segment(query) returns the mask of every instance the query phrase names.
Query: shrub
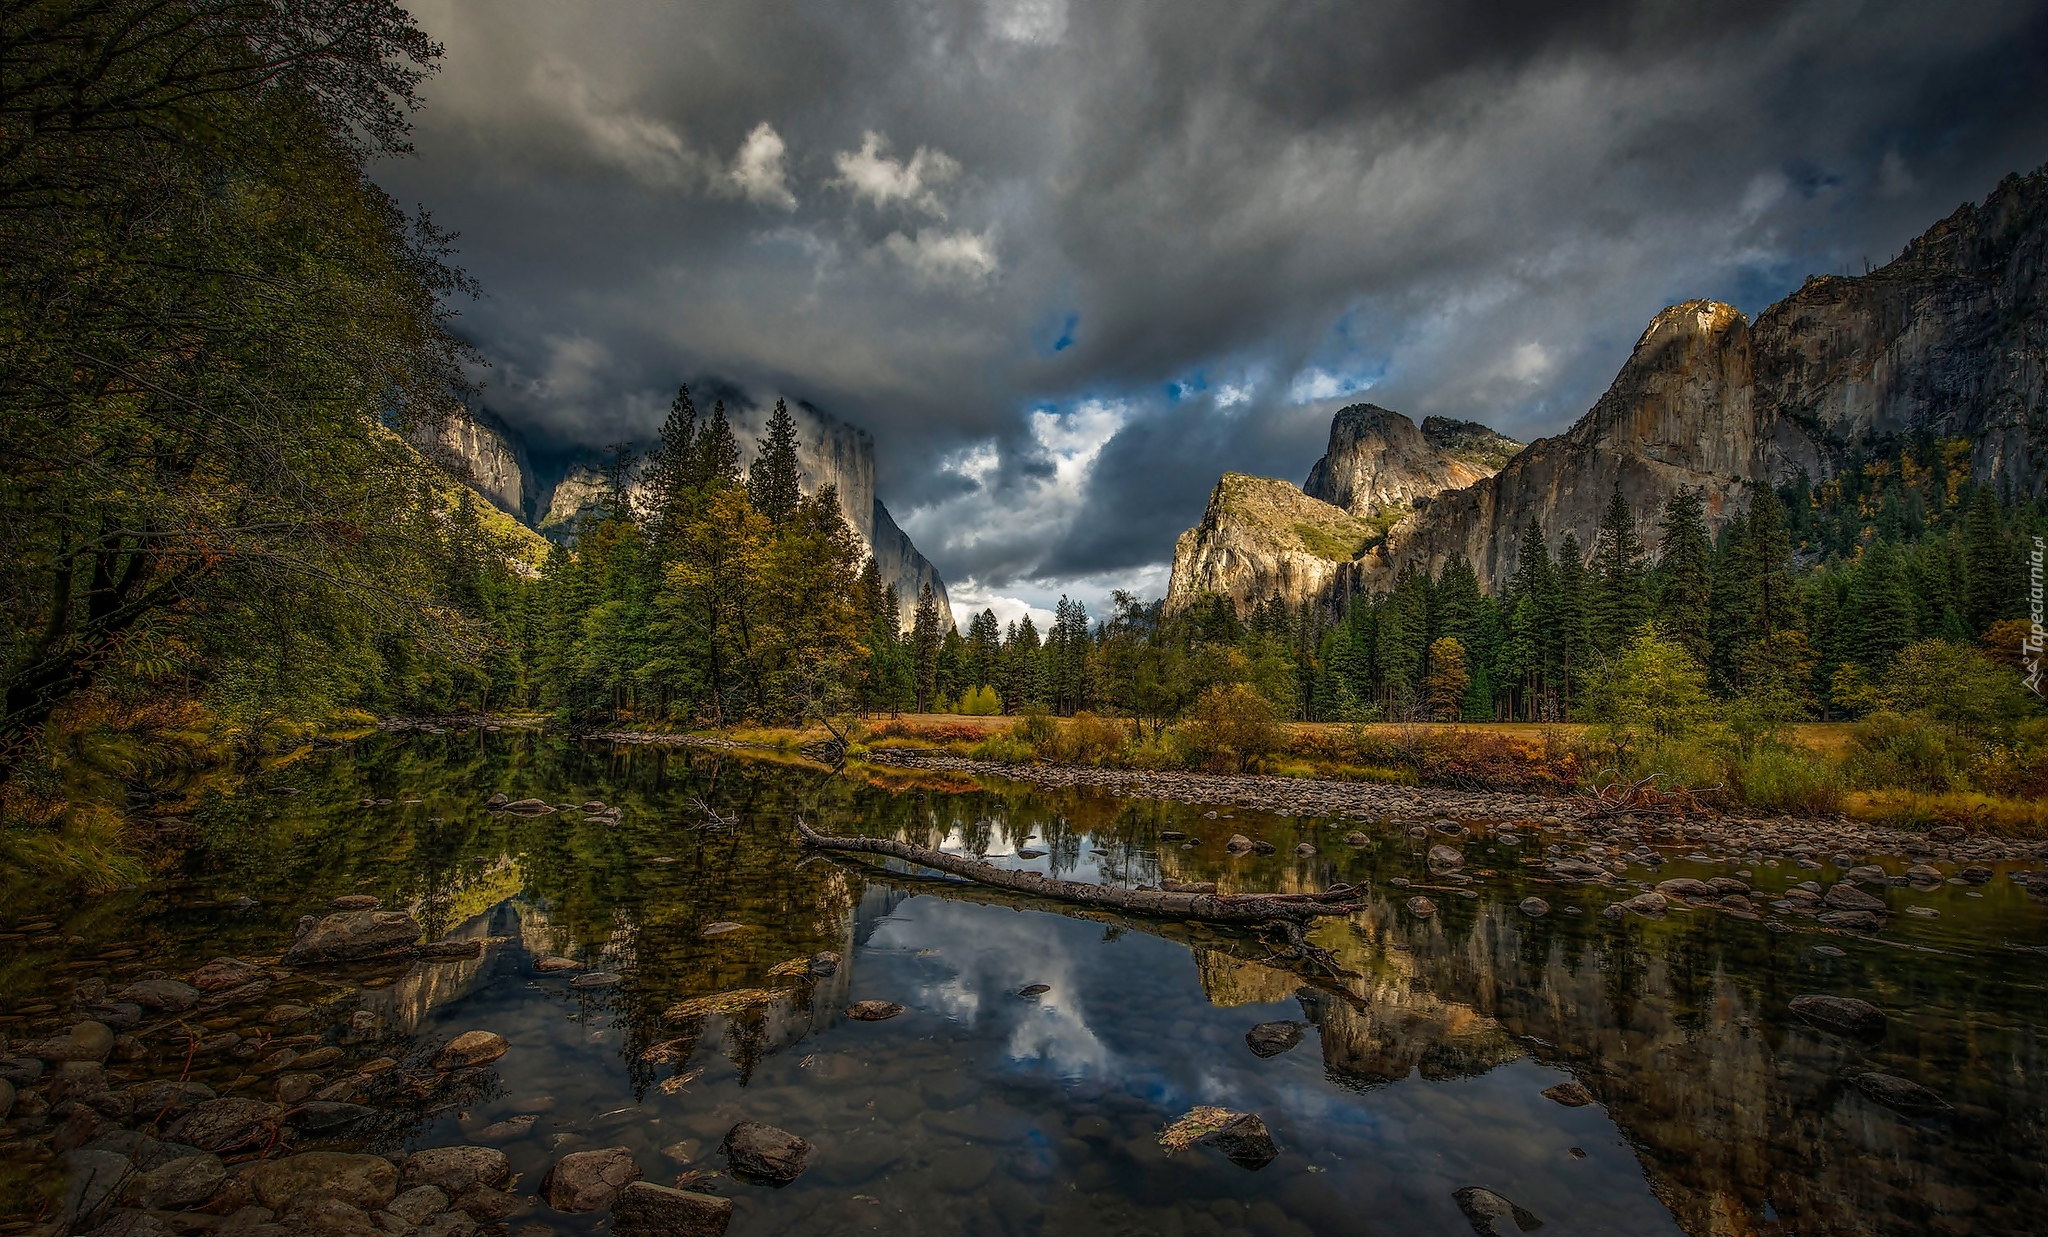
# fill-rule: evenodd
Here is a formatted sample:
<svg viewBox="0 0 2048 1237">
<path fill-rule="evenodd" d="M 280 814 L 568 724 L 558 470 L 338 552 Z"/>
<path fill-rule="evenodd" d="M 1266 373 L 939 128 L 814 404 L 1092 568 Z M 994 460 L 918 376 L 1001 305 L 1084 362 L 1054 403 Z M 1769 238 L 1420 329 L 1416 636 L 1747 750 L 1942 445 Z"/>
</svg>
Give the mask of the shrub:
<svg viewBox="0 0 2048 1237">
<path fill-rule="evenodd" d="M 1032 747 L 1013 735 L 994 734 L 989 736 L 969 751 L 969 756 L 974 759 L 1009 764 L 1029 763 L 1037 755 Z"/>
<path fill-rule="evenodd" d="M 1848 766 L 1850 778 L 1858 785 L 1870 788 L 1899 788 L 1931 793 L 1963 788 L 1971 761 L 1966 744 L 1925 718 L 1908 717 L 1889 711 L 1879 711 L 1859 722 L 1853 730 Z"/>
<path fill-rule="evenodd" d="M 1198 699 L 1182 731 L 1191 751 L 1199 754 L 1205 763 L 1241 770 L 1253 766 L 1277 750 L 1285 736 L 1270 701 L 1246 683 L 1211 686 Z"/>
<path fill-rule="evenodd" d="M 1012 734 L 1017 740 L 1034 748 L 1048 747 L 1057 736 L 1057 724 L 1042 706 L 1034 704 L 1026 707 L 1012 726 Z"/>
<path fill-rule="evenodd" d="M 1002 712 L 1001 701 L 992 687 L 986 685 L 963 693 L 958 708 L 960 714 L 974 716 L 996 716 Z"/>
<path fill-rule="evenodd" d="M 1123 748 L 1128 737 L 1127 723 L 1101 717 L 1087 711 L 1080 711 L 1061 726 L 1052 747 L 1060 759 L 1067 762 L 1097 765 L 1113 761 Z"/>
<path fill-rule="evenodd" d="M 1741 797 L 1748 806 L 1758 810 L 1808 814 L 1832 813 L 1841 809 L 1842 783 L 1840 772 L 1821 756 L 1805 748 L 1773 744 L 1760 747 L 1739 763 L 1735 771 Z"/>
</svg>

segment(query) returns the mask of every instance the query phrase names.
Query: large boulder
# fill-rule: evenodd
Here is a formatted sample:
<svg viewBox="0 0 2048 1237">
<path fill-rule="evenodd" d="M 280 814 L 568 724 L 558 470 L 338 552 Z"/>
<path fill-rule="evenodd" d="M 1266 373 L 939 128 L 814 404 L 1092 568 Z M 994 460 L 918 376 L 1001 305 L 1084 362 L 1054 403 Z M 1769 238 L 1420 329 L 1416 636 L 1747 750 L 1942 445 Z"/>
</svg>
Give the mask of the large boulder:
<svg viewBox="0 0 2048 1237">
<path fill-rule="evenodd" d="M 611 1204 L 623 1188 L 641 1178 L 641 1171 L 630 1150 L 623 1146 L 568 1154 L 551 1166 L 542 1183 L 541 1192 L 550 1207 L 564 1212 L 588 1212 L 602 1209 Z"/>
<path fill-rule="evenodd" d="M 510 1179 L 511 1171 L 506 1154 L 494 1148 L 469 1145 L 425 1149 L 414 1153 L 405 1160 L 401 1169 L 401 1183 L 408 1189 L 423 1185 L 432 1185 L 452 1197 L 459 1195 L 473 1186 L 501 1187 Z"/>
<path fill-rule="evenodd" d="M 1886 1032 L 1887 1020 L 1885 1013 L 1876 1006 L 1858 998 L 1808 993 L 1795 998 L 1788 1005 L 1794 1014 L 1811 1025 L 1851 1038 L 1872 1039 L 1880 1037 Z"/>
<path fill-rule="evenodd" d="M 1451 846 L 1439 844 L 1431 847 L 1427 853 L 1427 865 L 1434 870 L 1452 870 L 1462 867 L 1464 863 L 1464 857 L 1461 851 Z"/>
<path fill-rule="evenodd" d="M 318 962 L 349 961 L 387 956 L 409 950 L 422 936 L 423 930 L 418 921 L 407 912 L 365 910 L 330 914 L 321 918 L 294 943 L 283 959 L 287 966 Z"/>
<path fill-rule="evenodd" d="M 313 1200 L 335 1200 L 366 1211 L 380 1210 L 396 1196 L 399 1171 L 391 1162 L 379 1156 L 317 1151 L 262 1163 L 248 1173 L 247 1183 L 257 1202 L 276 1213 L 298 1208 Z"/>
<path fill-rule="evenodd" d="M 804 1171 L 812 1147 L 807 1141 L 788 1132 L 761 1122 L 741 1121 L 730 1129 L 721 1146 L 734 1173 L 779 1184 L 793 1180 Z"/>
<path fill-rule="evenodd" d="M 731 1200 L 706 1194 L 668 1188 L 642 1181 L 629 1184 L 620 1191 L 611 1208 L 612 1232 L 616 1237 L 723 1237 L 732 1218 L 733 1204 Z"/>
</svg>

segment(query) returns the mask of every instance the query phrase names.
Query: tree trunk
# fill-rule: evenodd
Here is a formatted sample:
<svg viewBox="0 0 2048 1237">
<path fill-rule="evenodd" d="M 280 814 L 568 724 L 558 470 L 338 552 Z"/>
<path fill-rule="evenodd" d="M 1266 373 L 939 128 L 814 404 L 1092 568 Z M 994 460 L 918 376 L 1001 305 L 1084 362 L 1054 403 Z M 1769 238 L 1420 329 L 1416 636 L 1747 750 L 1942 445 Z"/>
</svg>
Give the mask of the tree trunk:
<svg viewBox="0 0 2048 1237">
<path fill-rule="evenodd" d="M 1124 888 L 1060 880 L 1033 873 L 999 868 L 976 860 L 887 839 L 864 837 L 831 837 L 818 834 L 799 818 L 796 826 L 805 843 L 821 849 L 884 855 L 1007 890 L 1094 908 L 1208 922 L 1253 926 L 1278 919 L 1298 922 L 1318 917 L 1347 915 L 1366 908 L 1362 893 L 1345 884 L 1317 894 L 1248 894 L 1184 893 Z"/>
</svg>

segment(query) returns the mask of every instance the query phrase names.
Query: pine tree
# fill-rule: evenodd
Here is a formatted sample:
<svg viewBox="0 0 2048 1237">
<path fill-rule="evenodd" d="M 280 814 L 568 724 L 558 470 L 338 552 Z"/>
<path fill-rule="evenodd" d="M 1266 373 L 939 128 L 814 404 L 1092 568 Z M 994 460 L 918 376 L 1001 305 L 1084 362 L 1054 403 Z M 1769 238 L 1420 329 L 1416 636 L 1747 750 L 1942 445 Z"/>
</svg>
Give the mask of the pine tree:
<svg viewBox="0 0 2048 1237">
<path fill-rule="evenodd" d="M 1532 515 L 1521 538 L 1517 568 L 1509 589 L 1516 605 L 1511 613 L 1510 639 L 1517 642 L 1513 657 L 1516 671 L 1514 680 L 1523 687 L 1523 716 L 1535 721 L 1547 688 L 1551 664 L 1550 657 L 1562 602 L 1559 585 L 1541 526 Z"/>
<path fill-rule="evenodd" d="M 2015 607 L 2019 593 L 2012 576 L 2011 558 L 2002 530 L 1998 498 L 1989 485 L 1977 485 L 1969 500 L 1964 521 L 1964 569 L 1966 592 L 1964 614 L 1972 632 L 1980 634 Z"/>
<path fill-rule="evenodd" d="M 1469 645 L 1482 596 L 1476 574 L 1470 560 L 1455 550 L 1444 564 L 1430 596 L 1432 609 L 1430 631 L 1433 639 L 1449 638 L 1458 640 L 1463 648 Z"/>
<path fill-rule="evenodd" d="M 912 629 L 911 650 L 915 667 L 916 700 L 915 709 L 919 713 L 928 712 L 937 694 L 939 662 L 943 639 L 940 616 L 932 586 L 928 579 L 921 586 Z"/>
<path fill-rule="evenodd" d="M 697 436 L 697 461 L 694 480 L 699 489 L 715 490 L 738 484 L 740 480 L 739 463 L 739 449 L 724 408 L 723 401 L 715 401 L 711 420 Z"/>
<path fill-rule="evenodd" d="M 1890 543 L 1879 541 L 1868 547 L 1854 574 L 1849 591 L 1849 610 L 1853 624 L 1855 661 L 1865 666 L 1873 682 L 1888 668 L 1894 656 L 1917 636 L 1913 601 L 1906 581 L 1900 550 Z"/>
<path fill-rule="evenodd" d="M 783 399 L 778 398 L 768 423 L 766 435 L 758 441 L 758 453 L 749 470 L 747 484 L 750 502 L 756 511 L 768 519 L 771 527 L 780 530 L 802 498 L 794 423 Z"/>
<path fill-rule="evenodd" d="M 1709 634 L 1711 612 L 1713 543 L 1704 518 L 1704 489 L 1680 487 L 1669 500 L 1664 513 L 1656 574 L 1657 624 L 1664 637 L 1687 649 L 1704 668 L 1712 660 L 1712 644 Z"/>
<path fill-rule="evenodd" d="M 1552 648 L 1550 660 L 1555 669 L 1560 701 L 1560 716 L 1568 717 L 1578 688 L 1593 667 L 1595 650 L 1591 635 L 1594 581 L 1588 570 L 1582 550 L 1574 532 L 1567 530 L 1560 544 L 1555 567 L 1555 617 L 1549 637 Z"/>
<path fill-rule="evenodd" d="M 1648 619 L 1648 600 L 1643 550 L 1631 510 L 1618 485 L 1605 510 L 1595 544 L 1590 574 L 1593 591 L 1589 609 L 1595 649 L 1610 656 L 1627 647 Z"/>
<path fill-rule="evenodd" d="M 661 559 L 672 557 L 673 545 L 695 493 L 698 415 L 686 385 L 681 385 L 659 432 L 657 444 L 646 455 L 641 475 L 650 537 Z"/>
<path fill-rule="evenodd" d="M 974 685 L 979 687 L 996 685 L 999 672 L 1001 633 L 998 621 L 992 610 L 986 609 L 970 620 L 967 638 Z"/>
<path fill-rule="evenodd" d="M 1709 604 L 1712 654 L 1709 666 L 1715 687 L 1728 692 L 1739 688 L 1744 655 L 1753 637 L 1754 617 L 1759 611 L 1761 591 L 1757 557 L 1752 539 L 1750 520 L 1734 519 L 1725 526 L 1713 560 Z"/>
<path fill-rule="evenodd" d="M 1750 540 L 1756 559 L 1758 588 L 1757 611 L 1751 631 L 1752 639 L 1761 641 L 1798 628 L 1801 620 L 1797 585 L 1793 570 L 1791 538 L 1787 529 L 1783 505 L 1774 491 L 1762 487 L 1753 496 L 1747 516 L 1750 527 Z"/>
</svg>

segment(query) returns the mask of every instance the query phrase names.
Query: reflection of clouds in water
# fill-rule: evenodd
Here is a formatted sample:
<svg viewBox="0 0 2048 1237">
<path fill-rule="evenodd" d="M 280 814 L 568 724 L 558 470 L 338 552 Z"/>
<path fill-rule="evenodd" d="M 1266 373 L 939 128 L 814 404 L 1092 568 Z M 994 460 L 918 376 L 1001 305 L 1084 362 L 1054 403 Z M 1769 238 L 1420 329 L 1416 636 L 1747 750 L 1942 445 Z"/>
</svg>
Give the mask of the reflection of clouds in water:
<svg viewBox="0 0 2048 1237">
<path fill-rule="evenodd" d="M 1039 1061 L 1064 1077 L 1111 1073 L 1111 1051 L 1088 1025 L 1075 976 L 1077 960 L 1064 934 L 1046 932 L 1042 916 L 992 912 L 987 908 L 920 896 L 904 903 L 878 925 L 869 945 L 915 953 L 932 947 L 935 951 L 925 960 L 932 977 L 921 986 L 917 1003 L 972 1026 L 986 1004 L 998 1012 L 1012 1010 L 1017 1017 L 1006 1048 L 1011 1061 Z M 1047 983 L 1051 989 L 1034 1001 L 1013 996 L 1018 988 L 1031 983 Z"/>
</svg>

